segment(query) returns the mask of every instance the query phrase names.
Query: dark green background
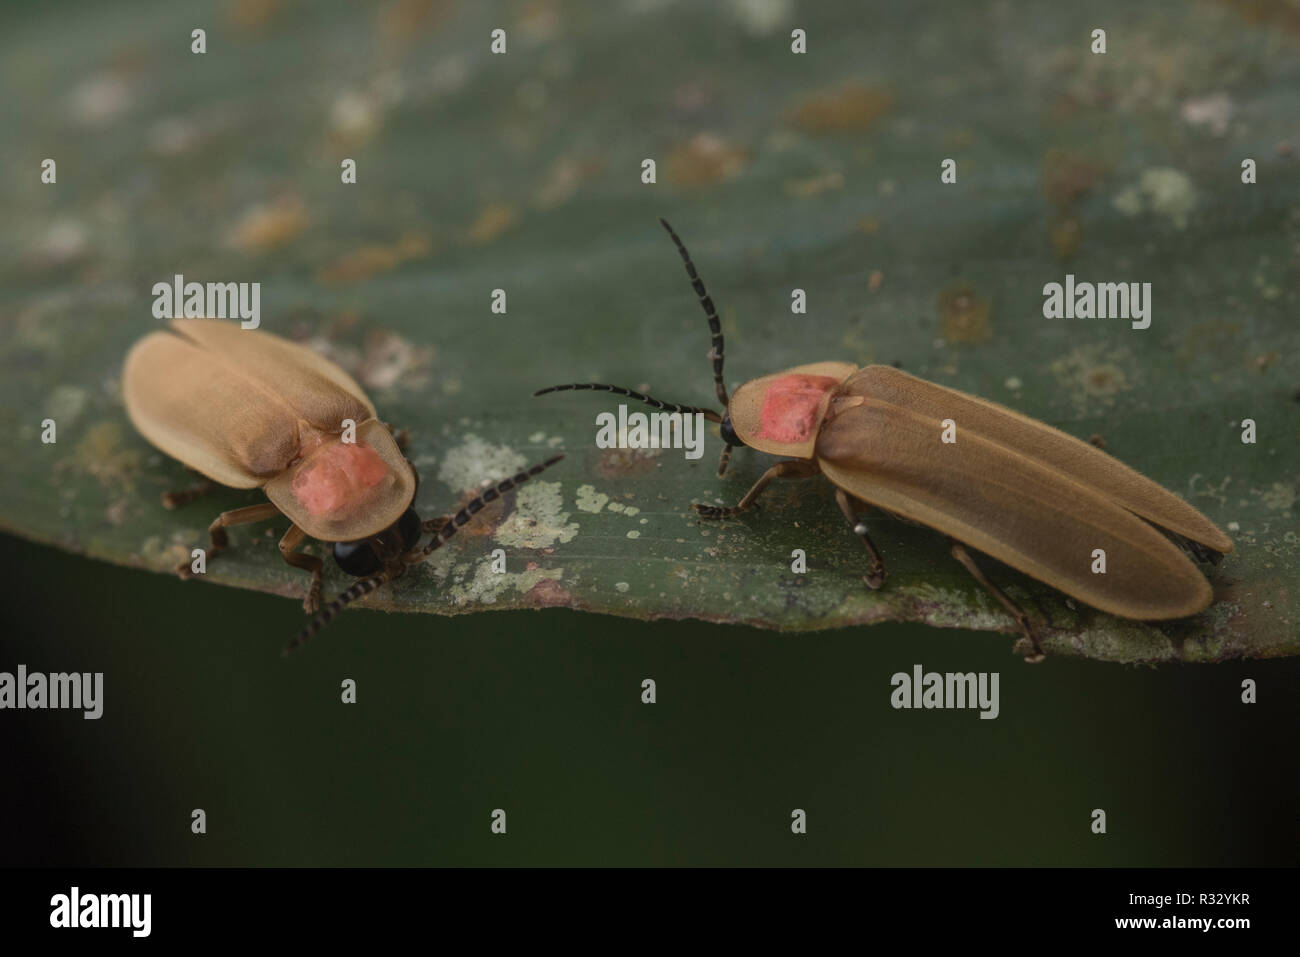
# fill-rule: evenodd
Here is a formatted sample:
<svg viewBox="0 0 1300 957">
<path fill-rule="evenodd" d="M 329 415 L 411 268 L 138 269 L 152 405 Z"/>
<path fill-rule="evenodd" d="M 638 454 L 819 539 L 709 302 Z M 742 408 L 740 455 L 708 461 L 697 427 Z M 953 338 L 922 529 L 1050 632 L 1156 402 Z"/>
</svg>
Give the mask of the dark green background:
<svg viewBox="0 0 1300 957">
<path fill-rule="evenodd" d="M 1227 865 L 1296 862 L 1296 687 L 1300 663 L 1292 659 L 1147 669 L 1061 657 L 1030 667 L 1009 653 L 1010 637 L 889 624 L 795 636 L 695 622 L 645 623 L 558 610 L 446 617 L 358 612 L 345 615 L 308 651 L 285 663 L 277 654 L 302 617 L 298 602 L 109 566 L 2 537 L 7 579 L 0 666 L 105 671 L 105 713 L 96 723 L 69 712 L 0 712 L 6 774 L 0 804 L 6 831 L 0 863 L 133 864 L 1021 864 Z M 913 666 L 1001 672 L 1001 717 L 989 722 L 972 712 L 893 711 L 888 676 Z M 1242 706 L 1238 683 L 1249 675 L 1260 684 L 1260 704 Z M 810 815 L 807 836 L 791 835 L 788 814 L 798 806 Z M 188 815 L 195 806 L 208 811 L 209 833 L 192 836 Z M 347 676 L 358 682 L 358 704 L 341 705 L 338 685 Z M 1093 807 L 1107 809 L 1109 834 L 1089 833 Z M 640 704 L 640 681 L 657 680 L 659 703 Z M 508 835 L 490 834 L 490 813 L 507 810 Z"/>
</svg>

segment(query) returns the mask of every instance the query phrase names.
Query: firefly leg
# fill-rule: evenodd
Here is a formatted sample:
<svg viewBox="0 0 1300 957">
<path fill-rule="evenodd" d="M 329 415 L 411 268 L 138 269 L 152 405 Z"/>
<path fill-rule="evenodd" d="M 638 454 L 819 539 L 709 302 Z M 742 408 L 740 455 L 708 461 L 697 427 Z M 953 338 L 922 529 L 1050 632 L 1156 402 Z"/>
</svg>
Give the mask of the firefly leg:
<svg viewBox="0 0 1300 957">
<path fill-rule="evenodd" d="M 732 446 L 724 444 L 720 454 L 717 470 L 717 477 L 722 478 L 727 470 L 731 455 Z"/>
<path fill-rule="evenodd" d="M 1025 657 L 1026 662 L 1041 662 L 1046 656 L 1031 625 L 1028 615 L 1003 592 L 988 580 L 961 543 L 949 538 L 952 556 L 963 564 L 975 579 L 999 601 L 1015 620 L 1022 634 L 1032 647 L 1032 652 Z"/>
<path fill-rule="evenodd" d="M 410 433 L 408 429 L 395 429 L 390 423 L 383 423 L 392 436 L 399 450 L 404 453 L 409 445 Z"/>
<path fill-rule="evenodd" d="M 190 504 L 210 492 L 216 487 L 214 483 L 207 479 L 203 479 L 185 489 L 165 493 L 161 496 L 163 507 L 170 510 Z"/>
<path fill-rule="evenodd" d="M 278 508 L 273 503 L 265 503 L 224 512 L 215 519 L 209 527 L 211 543 L 207 556 L 209 560 L 226 548 L 228 544 L 227 527 L 270 519 L 281 514 Z M 176 567 L 177 574 L 184 579 L 192 576 L 191 563 L 183 562 Z"/>
<path fill-rule="evenodd" d="M 853 499 L 842 489 L 836 488 L 836 500 L 842 512 L 851 525 L 855 534 L 861 539 L 872 560 L 872 565 L 863 581 L 873 590 L 881 588 L 887 575 L 882 559 L 868 534 L 867 526 L 859 521 L 854 506 L 860 506 L 863 512 L 869 510 L 870 506 L 866 503 Z"/>
<path fill-rule="evenodd" d="M 412 495 L 412 503 L 413 505 L 416 493 L 418 493 L 420 481 L 420 475 L 413 462 L 408 458 L 404 458 L 411 469 L 414 480 L 414 487 Z"/>
<path fill-rule="evenodd" d="M 308 592 L 303 602 L 304 611 L 310 615 L 318 609 L 321 590 L 323 561 L 319 557 L 296 551 L 307 535 L 297 524 L 291 526 L 279 542 L 279 549 L 285 561 L 292 566 L 310 572 L 312 577 Z"/>
<path fill-rule="evenodd" d="M 320 610 L 302 631 L 287 643 L 282 653 L 284 657 L 318 633 L 348 604 L 403 574 L 407 566 L 422 561 L 453 537 L 458 529 L 469 522 L 487 504 L 539 474 L 562 459 L 564 455 L 556 455 L 542 463 L 499 482 L 471 500 L 454 516 L 446 520 L 430 542 L 421 548 L 402 555 L 399 560 L 388 563 L 381 572 L 355 581 L 350 588 Z M 422 523 L 424 527 L 444 520 L 440 518 Z"/>
<path fill-rule="evenodd" d="M 422 520 L 421 525 L 421 533 L 434 533 L 435 539 L 442 530 L 453 522 L 453 516 L 448 515 L 444 515 L 435 518 Z M 403 562 L 408 555 L 413 558 L 419 553 L 418 547 L 409 552 L 403 558 Z"/>
<path fill-rule="evenodd" d="M 446 524 L 452 520 L 452 516 L 446 515 L 432 519 L 422 520 L 422 532 L 436 533 L 440 531 Z"/>
<path fill-rule="evenodd" d="M 744 511 L 753 505 L 758 496 L 774 478 L 798 478 L 809 477 L 820 472 L 815 462 L 800 460 L 789 460 L 778 463 L 767 470 L 741 500 L 736 506 L 728 508 L 696 503 L 692 505 L 703 518 L 720 519 L 731 517 Z"/>
</svg>

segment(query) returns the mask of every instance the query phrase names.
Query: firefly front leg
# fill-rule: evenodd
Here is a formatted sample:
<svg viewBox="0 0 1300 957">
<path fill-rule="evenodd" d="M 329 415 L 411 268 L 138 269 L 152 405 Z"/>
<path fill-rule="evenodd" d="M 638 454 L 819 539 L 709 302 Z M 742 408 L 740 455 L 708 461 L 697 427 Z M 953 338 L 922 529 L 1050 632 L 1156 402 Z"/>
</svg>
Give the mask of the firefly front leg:
<svg viewBox="0 0 1300 957">
<path fill-rule="evenodd" d="M 1033 650 L 1025 656 L 1025 661 L 1033 663 L 1041 662 L 1046 656 L 1032 627 L 1028 615 L 1003 592 L 988 580 L 962 544 L 949 537 L 952 555 L 965 566 L 972 576 L 1002 604 L 1015 620 L 1022 634 Z"/>
<path fill-rule="evenodd" d="M 886 573 L 882 559 L 869 536 L 867 527 L 859 519 L 854 507 L 859 505 L 864 512 L 871 507 L 866 503 L 853 499 L 842 489 L 836 488 L 836 501 L 845 517 L 849 522 L 855 534 L 860 538 L 872 560 L 872 564 L 864 580 L 868 587 L 875 590 L 882 586 L 886 577 Z"/>
<path fill-rule="evenodd" d="M 453 521 L 453 517 L 449 515 L 445 515 L 430 519 L 422 520 L 421 525 L 421 533 L 431 533 L 436 536 L 445 527 Z M 413 558 L 419 555 L 419 549 L 417 548 L 403 556 L 404 562 L 408 557 Z"/>
<path fill-rule="evenodd" d="M 717 477 L 722 478 L 726 473 L 729 463 L 732 451 L 732 446 L 724 444 L 720 453 L 717 470 Z"/>
<path fill-rule="evenodd" d="M 422 531 L 429 533 L 438 533 L 446 524 L 452 520 L 452 516 L 448 515 L 444 515 L 433 519 L 422 520 Z"/>
<path fill-rule="evenodd" d="M 702 518 L 721 519 L 734 516 L 753 506 L 757 498 L 769 483 L 775 478 L 798 478 L 809 477 L 820 472 L 815 462 L 802 460 L 789 460 L 778 463 L 767 470 L 741 500 L 736 506 L 728 508 L 696 503 L 692 505 Z"/>
<path fill-rule="evenodd" d="M 390 423 L 382 423 L 389 431 L 400 451 L 404 453 L 409 445 L 410 433 L 408 429 L 395 429 Z"/>
<path fill-rule="evenodd" d="M 207 557 L 210 559 L 228 547 L 228 537 L 225 529 L 232 526 L 260 521 L 272 518 L 281 514 L 278 508 L 272 503 L 265 503 L 224 512 L 215 519 L 208 528 L 211 542 Z M 181 578 L 188 578 L 192 576 L 191 563 L 182 561 L 175 570 Z"/>
<path fill-rule="evenodd" d="M 289 565 L 311 572 L 312 578 L 308 593 L 303 602 L 304 611 L 310 615 L 318 609 L 321 591 L 323 561 L 319 557 L 296 551 L 306 537 L 306 533 L 295 524 L 291 526 L 279 542 L 279 549 L 282 556 Z"/>
</svg>

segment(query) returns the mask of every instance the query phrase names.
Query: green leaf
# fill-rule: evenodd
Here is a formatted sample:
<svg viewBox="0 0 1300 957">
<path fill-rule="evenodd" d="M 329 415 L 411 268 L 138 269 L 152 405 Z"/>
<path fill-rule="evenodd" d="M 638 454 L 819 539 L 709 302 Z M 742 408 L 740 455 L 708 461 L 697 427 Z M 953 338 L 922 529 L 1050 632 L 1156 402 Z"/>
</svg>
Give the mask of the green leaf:
<svg viewBox="0 0 1300 957">
<path fill-rule="evenodd" d="M 206 4 L 6 8 L 0 42 L 6 97 L 0 192 L 8 227 L 0 238 L 0 422 L 10 440 L 0 524 L 14 533 L 115 562 L 166 572 L 203 541 L 210 517 L 260 497 L 230 490 L 170 513 L 158 497 L 190 479 L 131 430 L 120 401 L 120 362 L 131 343 L 154 327 L 152 285 L 170 279 L 261 282 L 262 328 L 317 346 L 362 380 L 386 420 L 411 429 L 425 517 L 453 510 L 475 483 L 565 450 L 569 458 L 394 585 L 368 598 L 369 606 L 448 613 L 556 605 L 634 617 L 695 617 L 800 631 L 901 619 L 1010 633 L 1011 621 L 950 558 L 941 536 L 878 516 L 868 522 L 891 576 L 879 593 L 863 588 L 864 557 L 821 479 L 775 484 L 757 513 L 718 525 L 696 519 L 692 501 L 734 503 L 768 463 L 742 449 L 725 481 L 714 478 L 715 435 L 701 460 L 594 449 L 595 415 L 616 403 L 589 394 L 529 395 L 557 381 L 613 381 L 682 403 L 712 403 L 705 323 L 657 216 L 669 217 L 689 246 L 724 319 L 729 384 L 808 361 L 899 362 L 911 373 L 1001 402 L 1081 437 L 1101 433 L 1110 452 L 1186 498 L 1228 531 L 1238 547 L 1212 574 L 1217 600 L 1202 616 L 1148 625 L 1104 616 L 987 559 L 988 572 L 1042 624 L 1048 652 L 1127 662 L 1276 656 L 1299 651 L 1296 504 L 1300 335 L 1297 331 L 1296 27 L 1281 5 L 1105 4 L 1087 13 L 1020 3 L 935 7 L 846 3 L 388 5 L 233 3 L 215 20 Z M 1042 287 L 1065 278 L 1152 283 L 1152 327 L 1137 331 L 1121 320 L 1044 320 Z M 237 528 L 209 579 L 299 597 L 306 576 L 282 563 L 275 546 L 282 524 Z M 1092 28 L 1107 25 L 1109 53 L 1090 53 Z M 189 52 L 193 27 L 208 29 L 208 53 Z M 490 54 L 489 32 L 507 29 L 508 53 Z M 792 28 L 807 30 L 809 53 L 790 53 Z M 807 291 L 808 314 L 790 314 L 792 289 Z M 57 160 L 57 184 L 39 182 L 43 158 Z M 357 184 L 339 182 L 343 158 L 357 160 Z M 488 555 L 506 549 L 508 573 L 491 574 Z M 957 160 L 957 183 L 940 183 L 940 161 Z M 43 419 L 57 420 L 57 444 L 39 441 Z M 641 183 L 643 159 L 657 160 L 657 184 Z M 496 288 L 508 293 L 506 315 L 488 311 Z M 1240 182 L 1245 157 L 1256 160 L 1258 184 Z M 1258 444 L 1241 442 L 1243 418 L 1257 422 Z M 807 551 L 808 572 L 791 572 L 792 549 Z"/>
</svg>

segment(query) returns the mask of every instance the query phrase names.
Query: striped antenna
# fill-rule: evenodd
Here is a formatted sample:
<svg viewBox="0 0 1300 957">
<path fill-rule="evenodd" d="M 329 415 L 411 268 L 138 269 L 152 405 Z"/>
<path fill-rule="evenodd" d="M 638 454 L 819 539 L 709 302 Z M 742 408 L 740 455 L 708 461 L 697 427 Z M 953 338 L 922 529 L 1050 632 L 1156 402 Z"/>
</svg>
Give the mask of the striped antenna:
<svg viewBox="0 0 1300 957">
<path fill-rule="evenodd" d="M 438 530 L 431 541 L 421 549 L 402 556 L 401 560 L 375 575 L 360 579 L 319 612 L 311 622 L 283 648 L 282 657 L 286 657 L 317 634 L 339 614 L 345 606 L 404 573 L 406 566 L 422 561 L 446 542 L 488 504 L 507 492 L 536 476 L 565 457 L 561 454 L 501 481 L 470 501 Z"/>
<path fill-rule="evenodd" d="M 669 412 L 694 413 L 702 413 L 707 421 L 720 422 L 722 416 L 712 410 L 698 407 L 664 402 L 643 393 L 623 387 L 599 383 L 572 383 L 543 388 L 533 393 L 534 397 L 553 392 L 564 391 L 605 391 L 632 398 L 656 409 Z"/>
<path fill-rule="evenodd" d="M 679 237 L 667 221 L 661 217 L 659 221 L 668 233 L 678 249 L 693 288 L 706 315 L 712 337 L 711 348 L 708 355 L 712 362 L 716 394 L 724 410 L 728 407 L 728 396 L 723 377 L 724 349 L 724 340 L 719 319 L 714 304 L 697 272 L 689 253 Z"/>
<path fill-rule="evenodd" d="M 390 568 L 378 574 L 358 580 L 318 613 L 308 625 L 286 644 L 282 651 L 282 657 L 287 657 L 300 646 L 315 636 L 339 614 L 345 606 L 355 600 L 368 594 L 392 579 L 405 568 Z"/>
<path fill-rule="evenodd" d="M 407 564 L 414 564 L 424 560 L 456 534 L 459 528 L 466 524 L 487 505 L 509 491 L 536 476 L 565 457 L 558 455 L 498 483 L 470 501 L 438 530 L 428 544 L 418 551 L 412 552 L 401 559 Z"/>
</svg>

